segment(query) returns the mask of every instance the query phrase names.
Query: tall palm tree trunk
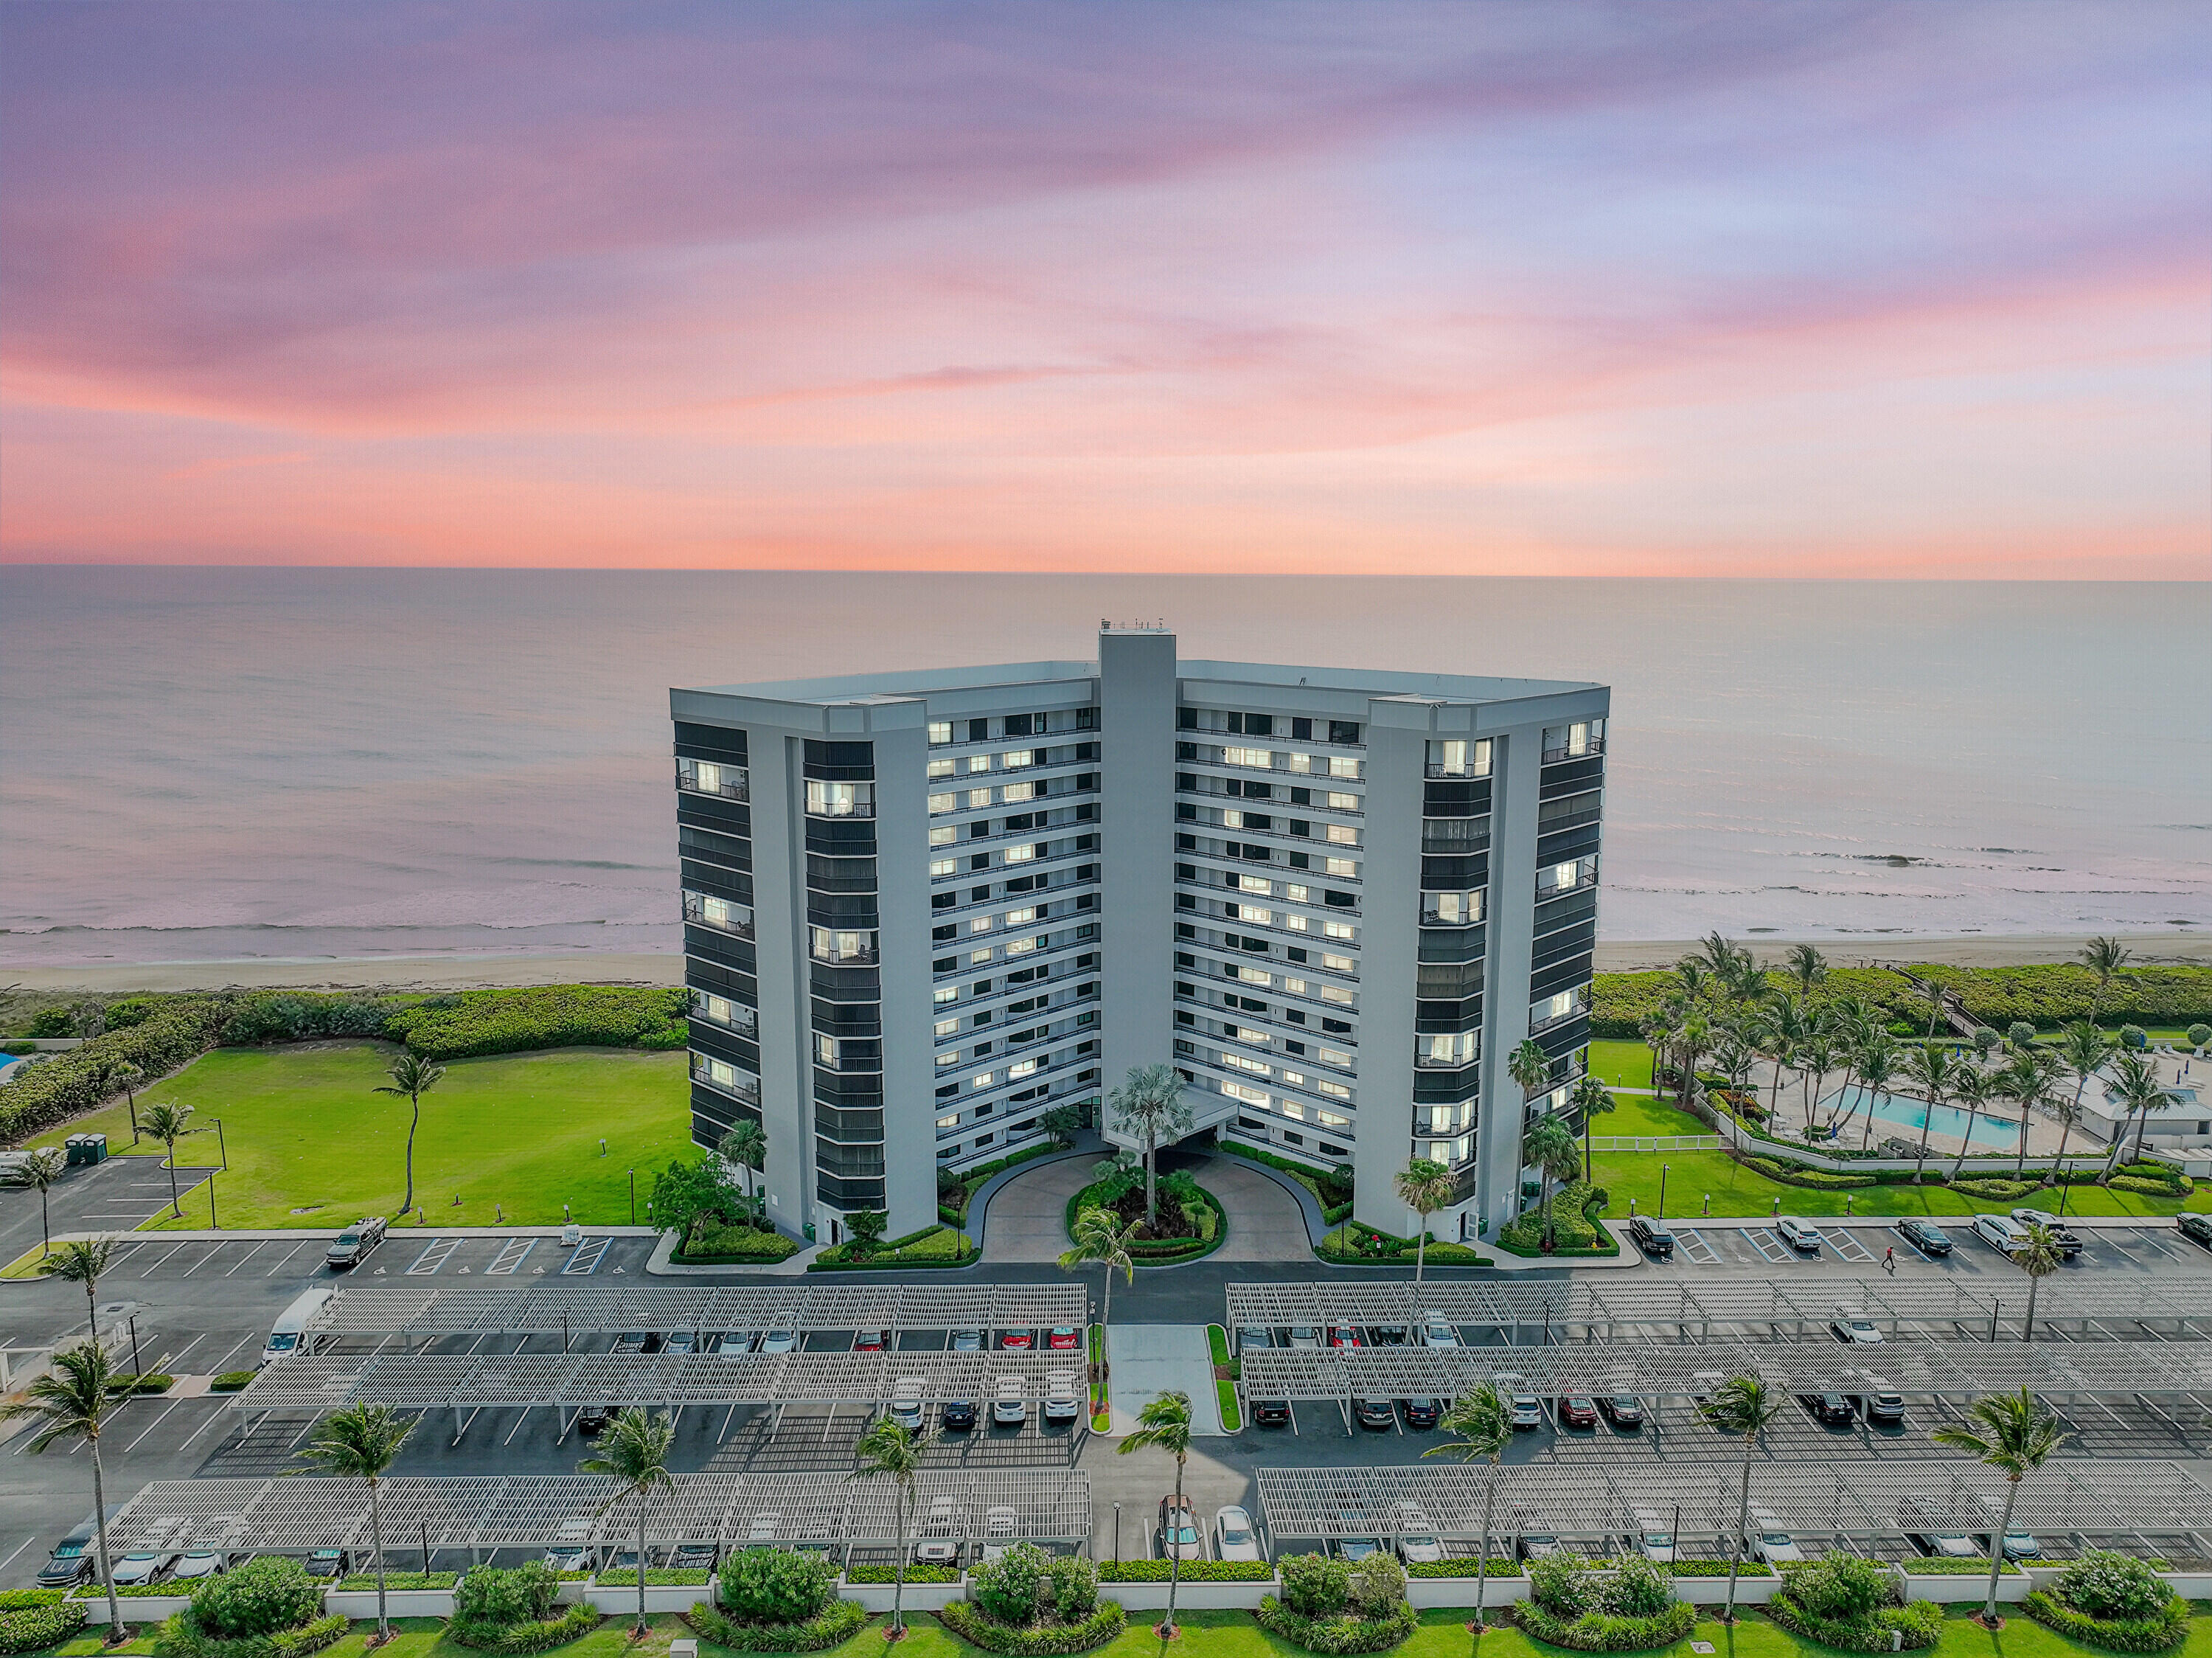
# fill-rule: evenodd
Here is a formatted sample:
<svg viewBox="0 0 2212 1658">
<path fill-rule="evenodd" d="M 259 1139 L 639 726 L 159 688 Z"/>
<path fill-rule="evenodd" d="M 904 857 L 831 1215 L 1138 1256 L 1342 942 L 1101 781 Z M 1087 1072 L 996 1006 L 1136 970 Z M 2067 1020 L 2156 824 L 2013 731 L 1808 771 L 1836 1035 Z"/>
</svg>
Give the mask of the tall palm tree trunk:
<svg viewBox="0 0 2212 1658">
<path fill-rule="evenodd" d="M 1478 1629 L 1485 1627 L 1484 1604 L 1486 1585 L 1486 1568 L 1492 1523 L 1496 1485 L 1498 1475 L 1498 1459 L 1493 1458 L 1492 1473 L 1486 1487 L 1480 1549 L 1478 1564 L 1478 1584 L 1474 1612 L 1474 1621 Z"/>
<path fill-rule="evenodd" d="M 2064 1161 L 2067 1143 L 2070 1132 L 2071 1122 L 2068 1121 L 2062 1125 L 2062 1140 L 2054 1159 L 2055 1180 L 2060 1190 L 2063 1204 L 2066 1168 Z"/>
<path fill-rule="evenodd" d="M 173 1211 L 178 1218 L 181 1218 L 180 1198 L 178 1186 L 175 1161 L 175 1143 L 173 1139 L 166 1142 L 167 1155 L 166 1160 L 173 1195 Z"/>
<path fill-rule="evenodd" d="M 1417 1238 L 1417 1258 L 1416 1284 L 1421 1283 L 1423 1277 L 1427 1217 L 1427 1211 L 1417 1211 L 1417 1224 L 1419 1229 Z"/>
<path fill-rule="evenodd" d="M 1148 1125 L 1146 1140 L 1145 1161 L 1146 1195 L 1146 1222 L 1148 1229 L 1157 1234 L 1156 1137 L 1152 1130 Z"/>
<path fill-rule="evenodd" d="M 1176 1628 L 1175 1619 L 1179 1585 L 1181 1545 L 1177 1542 L 1170 1547 L 1171 1560 L 1170 1599 L 1167 1611 L 1166 1629 L 1171 1635 Z M 1176 1511 L 1180 1514 L 1183 1509 L 1184 1459 L 1179 1454 L 1176 1460 Z"/>
<path fill-rule="evenodd" d="M 387 1610 L 386 1570 L 381 1540 L 380 1521 L 380 1490 L 378 1480 L 372 1477 L 369 1481 L 372 1531 L 372 1545 L 375 1554 L 378 1594 L 378 1637 L 380 1644 L 391 1639 Z"/>
<path fill-rule="evenodd" d="M 1752 1460 L 1753 1438 L 1747 1435 L 1741 1477 L 1738 1521 L 1730 1542 L 1729 1581 L 1723 1621 L 1733 1623 L 1741 1552 L 1748 1523 L 1748 1490 Z"/>
<path fill-rule="evenodd" d="M 410 1095 L 412 1109 L 410 1130 L 405 1149 L 405 1171 L 406 1190 L 400 1212 L 402 1219 L 413 1206 L 412 1152 L 419 1120 L 419 1093 Z"/>
<path fill-rule="evenodd" d="M 645 1525 L 646 1494 L 641 1490 L 638 1494 L 636 1537 L 637 1545 L 637 1631 L 641 1637 L 648 1629 L 646 1601 L 647 1577 L 646 1532 Z"/>
<path fill-rule="evenodd" d="M 2039 1276 L 2030 1274 L 2030 1289 L 2023 1336 L 2023 1339 L 2032 1343 L 2038 1293 L 2041 1279 Z"/>
<path fill-rule="evenodd" d="M 1978 1114 L 1978 1102 L 1971 1099 L 1967 1102 L 1967 1118 L 1961 1140 L 1961 1147 L 1951 1176 L 1955 1181 L 1960 1177 L 1971 1141 L 1971 1132 Z"/>
<path fill-rule="evenodd" d="M 2014 1478 L 2008 1481 L 1999 1528 L 1991 1537 L 1990 1576 L 1987 1582 L 1984 1619 L 1985 1623 L 1994 1622 L 1996 1617 L 1996 1597 L 2003 1554 L 2003 1539 L 2009 1532 L 2009 1520 L 2020 1487 L 2020 1480 Z"/>
<path fill-rule="evenodd" d="M 99 1437 L 95 1432 L 88 1436 L 92 1451 L 95 1493 L 95 1514 L 100 1555 L 99 1565 L 109 1608 L 112 1641 L 118 1645 L 126 1637 L 120 1614 L 118 1600 L 112 1579 L 104 1493 L 104 1460 Z"/>
<path fill-rule="evenodd" d="M 909 1494 L 908 1482 L 902 1478 L 899 1484 L 898 1508 L 901 1539 L 900 1555 L 895 1575 L 895 1588 L 892 1629 L 902 1634 L 906 1627 L 903 1621 L 902 1600 L 904 1567 L 911 1551 Z"/>
</svg>

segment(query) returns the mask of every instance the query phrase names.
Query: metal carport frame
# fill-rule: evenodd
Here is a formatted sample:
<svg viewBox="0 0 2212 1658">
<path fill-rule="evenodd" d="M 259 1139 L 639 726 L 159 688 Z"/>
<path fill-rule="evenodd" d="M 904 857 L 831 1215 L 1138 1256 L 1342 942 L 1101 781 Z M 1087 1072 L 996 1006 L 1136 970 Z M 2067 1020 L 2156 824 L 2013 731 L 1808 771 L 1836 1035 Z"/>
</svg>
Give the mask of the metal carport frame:
<svg viewBox="0 0 2212 1658">
<path fill-rule="evenodd" d="M 794 1283 L 787 1288 L 752 1286 L 568 1285 L 550 1283 L 521 1287 L 353 1285 L 340 1288 L 307 1325 L 309 1335 L 568 1335 L 635 1331 L 758 1331 L 779 1327 L 799 1330 L 1042 1329 L 1085 1323 L 1088 1290 L 1081 1283 L 950 1285 Z"/>
</svg>

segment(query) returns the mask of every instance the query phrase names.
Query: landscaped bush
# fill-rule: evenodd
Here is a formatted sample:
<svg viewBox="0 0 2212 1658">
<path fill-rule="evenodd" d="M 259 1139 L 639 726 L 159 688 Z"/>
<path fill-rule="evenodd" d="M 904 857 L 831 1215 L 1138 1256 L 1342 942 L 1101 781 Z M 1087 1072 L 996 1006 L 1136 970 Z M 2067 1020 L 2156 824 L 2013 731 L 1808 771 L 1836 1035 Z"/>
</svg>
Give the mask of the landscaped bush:
<svg viewBox="0 0 2212 1658">
<path fill-rule="evenodd" d="M 1995 1177 L 1971 1177 L 1949 1183 L 1952 1190 L 1973 1197 L 1985 1199 L 2018 1201 L 2041 1189 L 2041 1181 L 2022 1181 Z"/>
<path fill-rule="evenodd" d="M 702 1603 L 681 1615 L 696 1633 L 716 1645 L 738 1652 L 799 1653 L 819 1651 L 842 1645 L 866 1626 L 869 1615 L 857 1601 L 833 1600 L 817 1616 L 799 1624 L 753 1624 L 738 1621 Z"/>
<path fill-rule="evenodd" d="M 1002 1624 L 983 1614 L 977 1606 L 961 1601 L 950 1602 L 938 1615 L 944 1624 L 968 1643 L 994 1653 L 1020 1655 L 1067 1655 L 1090 1651 L 1117 1639 L 1126 1630 L 1126 1614 L 1119 1603 L 1108 1600 L 1078 1619 L 1048 1621 L 1018 1626 Z"/>
<path fill-rule="evenodd" d="M 559 1584 L 558 1576 L 547 1563 L 538 1559 L 512 1569 L 474 1568 L 461 1579 L 455 1590 L 455 1624 L 502 1625 L 545 1619 L 555 1606 Z"/>
<path fill-rule="evenodd" d="M 224 1393 L 241 1391 L 255 1379 L 258 1373 L 253 1370 L 242 1370 L 222 1374 L 214 1378 L 210 1384 L 210 1392 Z"/>
<path fill-rule="evenodd" d="M 152 1649 L 157 1658 L 303 1658 L 337 1642 L 345 1635 L 352 1621 L 343 1612 L 319 1618 L 294 1629 L 235 1639 L 222 1639 L 204 1634 L 193 1621 L 189 1608 L 164 1621 L 155 1636 Z"/>
<path fill-rule="evenodd" d="M 2062 1634 L 2093 1645 L 2124 1652 L 2163 1651 L 2182 1643 L 2190 1631 L 2191 1608 L 2144 1560 L 2100 1550 L 2086 1554 L 2067 1566 L 2051 1591 L 2030 1594 L 2027 1607 L 2031 1616 Z"/>
<path fill-rule="evenodd" d="M 1577 1554 L 1560 1552 L 1529 1563 L 1530 1598 L 1515 1606 L 1515 1619 L 1540 1640 L 1573 1649 L 1603 1652 L 1632 1651 L 1667 1645 L 1687 1637 L 1695 1623 L 1694 1607 L 1675 1600 L 1668 1571 L 1642 1557 L 1626 1557 L 1608 1573 Z"/>
<path fill-rule="evenodd" d="M 321 1612 L 322 1586 L 309 1577 L 300 1562 L 288 1557 L 264 1556 L 203 1581 L 191 1594 L 190 1618 L 202 1633 L 218 1639 L 233 1640 L 291 1630 L 312 1620 Z"/>
<path fill-rule="evenodd" d="M 1477 1575 L 1478 1562 L 1475 1557 L 1468 1556 L 1410 1564 L 1406 1568 L 1408 1577 L 1414 1579 L 1463 1579 L 1472 1582 Z M 1518 1557 L 1501 1553 L 1492 1553 L 1486 1576 L 1492 1578 L 1518 1575 Z"/>
<path fill-rule="evenodd" d="M 167 1374 L 148 1373 L 136 1375 L 126 1374 L 112 1376 L 108 1381 L 106 1390 L 110 1394 L 157 1395 L 167 1392 L 173 1386 L 174 1377 Z"/>
<path fill-rule="evenodd" d="M 1576 1179 L 1553 1192 L 1553 1228 L 1555 1242 L 1554 1254 L 1587 1253 L 1617 1254 L 1620 1246 L 1595 1220 L 1594 1212 L 1604 1207 L 1609 1199 L 1604 1189 Z M 1525 1256 L 1541 1254 L 1544 1224 L 1541 1205 L 1533 1205 L 1499 1231 L 1498 1244 L 1511 1253 Z"/>
<path fill-rule="evenodd" d="M 1327 1655 L 1366 1654 L 1387 1650 L 1403 1643 L 1419 1629 L 1419 1618 L 1409 1603 L 1401 1602 L 1392 1612 L 1380 1618 L 1365 1618 L 1349 1612 L 1312 1618 L 1294 1612 L 1267 1594 L 1254 1615 L 1263 1628 L 1304 1650 Z"/>
<path fill-rule="evenodd" d="M 928 1226 L 902 1238 L 873 1245 L 864 1256 L 854 1253 L 856 1245 L 850 1241 L 822 1250 L 809 1265 L 808 1271 L 876 1270 L 961 1266 L 972 1262 L 980 1253 L 970 1238 L 944 1225 Z"/>
<path fill-rule="evenodd" d="M 1669 1564 L 1670 1575 L 1677 1580 L 1688 1577 L 1727 1577 L 1730 1564 L 1726 1558 L 1717 1559 L 1678 1559 Z M 1738 1578 L 1772 1576 L 1771 1570 L 1765 1563 L 1747 1557 L 1735 1563 Z"/>
<path fill-rule="evenodd" d="M 579 1640 L 599 1624 L 601 1614 L 587 1602 L 578 1602 L 554 1618 L 500 1624 L 467 1622 L 457 1618 L 447 1624 L 446 1633 L 455 1643 L 514 1658 L 544 1652 Z"/>
<path fill-rule="evenodd" d="M 800 1624 L 819 1616 L 836 1597 L 837 1569 L 825 1556 L 811 1551 L 754 1548 L 738 1551 L 725 1558 L 719 1570 L 716 1608 L 739 1622 L 756 1624 Z"/>
<path fill-rule="evenodd" d="M 0 1591 L 0 1612 L 12 1612 L 31 1607 L 58 1605 L 69 1596 L 70 1591 L 59 1588 L 27 1588 Z"/>
<path fill-rule="evenodd" d="M 772 1263 L 790 1258 L 803 1246 L 773 1230 L 703 1216 L 695 1221 L 682 1248 L 671 1257 L 678 1264 L 717 1265 L 736 1263 Z"/>
<path fill-rule="evenodd" d="M 417 1571 L 387 1571 L 385 1576 L 385 1588 L 391 1592 L 404 1590 L 436 1590 L 454 1588 L 459 1574 L 448 1570 L 427 1573 Z M 350 1574 L 336 1585 L 338 1589 L 346 1592 L 373 1592 L 379 1587 L 375 1575 L 370 1571 Z"/>
<path fill-rule="evenodd" d="M 240 1045 L 289 1041 L 349 1038 L 372 1039 L 385 1035 L 387 1022 L 398 1009 L 398 1004 L 389 1000 L 350 993 L 325 994 L 286 991 L 248 993 L 231 998 L 218 1040 L 224 1045 Z"/>
<path fill-rule="evenodd" d="M 980 1564 L 971 1575 L 971 1602 L 950 1604 L 939 1615 L 945 1623 L 969 1643 L 994 1652 L 1018 1654 L 1071 1654 L 1090 1650 L 1117 1637 L 1124 1626 L 1123 1611 L 1116 1602 L 1097 1602 L 1096 1573 L 1086 1561 L 1054 1559 L 1033 1545 L 1024 1543 L 1009 1547 L 995 1559 Z"/>
<path fill-rule="evenodd" d="M 905 1568 L 902 1579 L 906 1583 L 945 1584 L 959 1582 L 961 1576 L 959 1570 L 951 1566 L 909 1564 Z M 890 1585 L 896 1581 L 896 1568 L 891 1565 L 865 1564 L 848 1567 L 844 1578 L 848 1584 Z"/>
<path fill-rule="evenodd" d="M 11 1655 L 46 1651 L 73 1637 L 88 1623 L 88 1609 L 82 1602 L 0 1607 L 0 1654 Z"/>
<path fill-rule="evenodd" d="M 100 1105 L 109 1090 L 108 1080 L 114 1068 L 126 1063 L 138 1066 L 148 1083 L 191 1060 L 216 1041 L 226 1015 L 226 1003 L 216 997 L 191 997 L 173 1002 L 137 1024 L 119 1030 L 112 1028 L 39 1064 L 20 1068 L 0 1088 L 0 1141 L 16 1141 Z"/>
<path fill-rule="evenodd" d="M 1308 1650 L 1329 1655 L 1377 1652 L 1395 1647 L 1410 1637 L 1419 1622 L 1405 1595 L 1405 1574 L 1390 1555 L 1377 1552 L 1354 1565 L 1334 1556 L 1287 1556 L 1279 1564 L 1285 1590 L 1281 1600 L 1264 1595 L 1255 1616 L 1265 1629 Z"/>
<path fill-rule="evenodd" d="M 2175 1198 L 2187 1196 L 2193 1184 L 2185 1180 L 2178 1184 L 2131 1173 L 2119 1173 L 2112 1177 L 2106 1184 L 2112 1189 L 2162 1197 Z"/>
<path fill-rule="evenodd" d="M 1783 1184 L 1818 1190 L 1834 1190 L 1863 1188 L 1877 1184 L 1874 1173 L 1832 1172 L 1800 1166 L 1761 1155 L 1741 1155 L 1739 1161 L 1768 1179 Z"/>
<path fill-rule="evenodd" d="M 1856 1557 L 1832 1551 L 1817 1561 L 1783 1568 L 1783 1587 L 1765 1607 L 1771 1619 L 1791 1632 L 1823 1644 L 1847 1650 L 1876 1652 L 1932 1646 L 1940 1637 L 1944 1619 L 1941 1607 L 1933 1602 L 1902 1603 L 1899 1582 L 1884 1566 Z"/>
<path fill-rule="evenodd" d="M 434 997 L 394 1012 L 386 1022 L 383 1033 L 432 1058 L 441 1059 L 574 1045 L 683 1047 L 688 1040 L 688 990 L 558 985 L 516 990 L 488 990 Z"/>
<path fill-rule="evenodd" d="M 1904 1563 L 1906 1572 L 1911 1576 L 1987 1576 L 1990 1563 L 1985 1556 L 1981 1557 L 1918 1557 Z M 2001 1575 L 2018 1576 L 2018 1570 L 2009 1560 L 2001 1564 Z"/>
<path fill-rule="evenodd" d="M 1179 1582 L 1194 1582 L 1271 1581 L 1276 1573 L 1264 1562 L 1186 1560 L 1182 1563 Z M 1164 1582 L 1170 1580 L 1171 1562 L 1148 1558 L 1101 1562 L 1097 1567 L 1099 1581 L 1106 1582 Z"/>
</svg>

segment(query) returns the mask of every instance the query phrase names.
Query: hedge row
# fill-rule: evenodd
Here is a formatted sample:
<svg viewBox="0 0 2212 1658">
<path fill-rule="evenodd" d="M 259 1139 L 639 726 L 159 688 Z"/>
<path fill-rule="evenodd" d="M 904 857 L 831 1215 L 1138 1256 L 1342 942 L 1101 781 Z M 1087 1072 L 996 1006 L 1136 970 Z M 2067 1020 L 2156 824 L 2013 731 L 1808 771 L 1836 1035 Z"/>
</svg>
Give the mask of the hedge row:
<svg viewBox="0 0 2212 1658">
<path fill-rule="evenodd" d="M 687 1045 L 689 992 L 683 989 L 641 990 L 600 986 L 561 985 L 514 991 L 480 991 L 437 997 L 400 1009 L 385 1023 L 384 1034 L 432 1058 L 441 1059 L 574 1045 L 619 1046 L 673 1049 Z"/>
<path fill-rule="evenodd" d="M 2151 1618 L 2138 1619 L 2095 1618 L 2073 1609 L 2046 1591 L 2036 1590 L 2027 1596 L 2026 1609 L 2032 1618 L 2062 1635 L 2093 1646 L 2125 1653 L 2151 1653 L 2168 1650 L 2181 1644 L 2190 1634 L 2192 1617 L 2190 1603 L 2178 1595 L 2168 1600 L 2161 1612 Z"/>
<path fill-rule="evenodd" d="M 1410 1605 L 1401 1600 L 1390 1613 L 1382 1618 L 1368 1618 L 1347 1612 L 1312 1618 L 1294 1612 L 1271 1595 L 1263 1596 L 1255 1616 L 1263 1629 L 1310 1651 L 1331 1655 L 1373 1653 L 1390 1649 L 1407 1641 L 1419 1627 L 1418 1616 Z"/>
<path fill-rule="evenodd" d="M 1126 1628 L 1126 1615 L 1119 1602 L 1103 1600 L 1088 1617 L 1073 1624 L 1042 1623 L 1024 1627 L 1010 1626 L 988 1617 L 977 1606 L 964 1601 L 949 1602 L 938 1614 L 941 1622 L 967 1643 L 994 1653 L 1021 1655 L 1070 1655 L 1091 1651 L 1118 1638 Z"/>
<path fill-rule="evenodd" d="M 1887 1653 L 1894 1649 L 1918 1649 L 1934 1646 L 1941 1637 L 1946 1617 L 1941 1606 L 1933 1601 L 1878 1607 L 1862 1618 L 1831 1620 L 1816 1619 L 1796 1605 L 1784 1592 L 1774 1595 L 1763 1607 L 1767 1618 L 1788 1631 L 1822 1645 L 1846 1651 Z"/>
<path fill-rule="evenodd" d="M 682 1615 L 685 1622 L 700 1636 L 716 1645 L 737 1651 L 766 1653 L 801 1653 L 818 1651 L 838 1646 L 854 1637 L 867 1622 L 868 1613 L 857 1602 L 836 1600 L 815 1617 L 802 1623 L 765 1624 L 743 1623 L 702 1602 Z"/>
<path fill-rule="evenodd" d="M 343 1613 L 332 1613 L 290 1630 L 226 1640 L 204 1633 L 188 1608 L 162 1622 L 152 1647 L 156 1658 L 302 1658 L 335 1643 L 345 1634 L 352 1620 Z"/>
<path fill-rule="evenodd" d="M 1840 1173 L 1806 1167 L 1761 1155 L 1741 1155 L 1738 1160 L 1765 1178 L 1778 1183 L 1818 1190 L 1856 1189 L 1873 1186 L 1878 1183 L 1873 1173 Z"/>
<path fill-rule="evenodd" d="M 1188 1560 L 1182 1563 L 1178 1580 L 1182 1582 L 1206 1582 L 1273 1581 L 1274 1567 L 1263 1562 L 1204 1560 Z M 1148 1558 L 1101 1562 L 1097 1566 L 1100 1582 L 1165 1582 L 1170 1581 L 1171 1562 Z"/>
<path fill-rule="evenodd" d="M 589 1602 L 578 1602 L 556 1618 L 507 1623 L 482 1619 L 453 1618 L 446 1624 L 446 1636 L 459 1645 L 499 1655 L 503 1658 L 526 1658 L 575 1641 L 597 1626 L 602 1615 Z"/>
<path fill-rule="evenodd" d="M 1530 1600 L 1515 1603 L 1511 1615 L 1525 1631 L 1547 1643 L 1575 1650 L 1592 1652 L 1630 1652 L 1666 1647 L 1689 1637 L 1698 1618 L 1695 1606 L 1678 1600 L 1655 1615 L 1637 1617 L 1589 1610 L 1571 1619 L 1559 1617 Z"/>
<path fill-rule="evenodd" d="M 82 1603 L 71 1603 L 23 1606 L 0 1612 L 0 1654 L 11 1655 L 46 1651 L 76 1635 L 86 1624 L 88 1612 Z"/>
<path fill-rule="evenodd" d="M 909 1564 L 905 1568 L 902 1579 L 906 1583 L 948 1584 L 959 1582 L 962 1575 L 956 1567 Z M 865 1564 L 848 1567 L 845 1575 L 847 1582 L 854 1584 L 889 1585 L 894 1583 L 896 1569 L 892 1566 Z"/>
</svg>

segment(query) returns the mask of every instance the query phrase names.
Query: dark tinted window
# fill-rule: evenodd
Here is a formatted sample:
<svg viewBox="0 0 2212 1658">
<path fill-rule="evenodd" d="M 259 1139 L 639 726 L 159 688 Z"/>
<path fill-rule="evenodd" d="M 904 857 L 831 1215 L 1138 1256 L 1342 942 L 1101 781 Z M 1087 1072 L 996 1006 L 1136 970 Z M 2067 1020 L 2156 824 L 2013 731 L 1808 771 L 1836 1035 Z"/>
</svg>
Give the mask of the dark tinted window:
<svg viewBox="0 0 2212 1658">
<path fill-rule="evenodd" d="M 1329 723 L 1329 741 L 1335 743 L 1357 744 L 1360 741 L 1361 726 L 1358 722 L 1331 720 Z"/>
<path fill-rule="evenodd" d="M 969 722 L 969 740 L 975 741 L 988 741 L 989 735 L 989 722 L 988 718 L 973 718 Z"/>
</svg>

